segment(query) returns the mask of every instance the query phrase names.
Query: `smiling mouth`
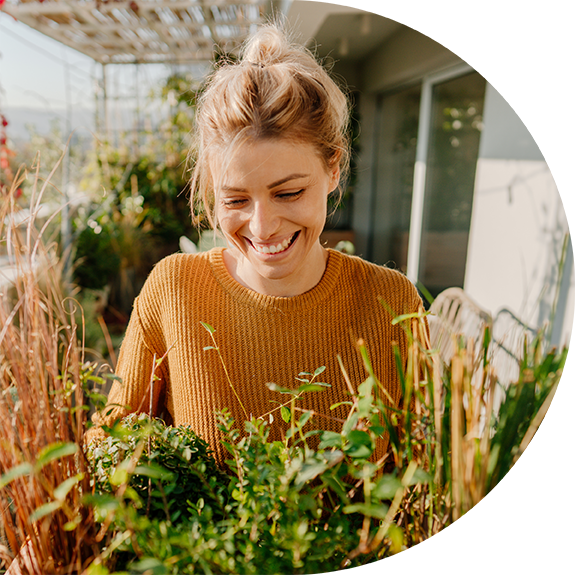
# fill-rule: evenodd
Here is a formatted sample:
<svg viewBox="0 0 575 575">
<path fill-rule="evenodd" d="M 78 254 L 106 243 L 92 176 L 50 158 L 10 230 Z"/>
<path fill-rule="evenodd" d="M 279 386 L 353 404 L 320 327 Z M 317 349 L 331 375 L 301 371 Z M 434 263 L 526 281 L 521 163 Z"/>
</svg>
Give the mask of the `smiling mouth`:
<svg viewBox="0 0 575 575">
<path fill-rule="evenodd" d="M 278 254 L 284 252 L 290 248 L 293 244 L 299 235 L 300 231 L 296 231 L 290 238 L 288 238 L 281 243 L 262 246 L 263 245 L 254 244 L 250 239 L 246 238 L 249 243 L 254 249 L 257 252 L 261 254 Z"/>
</svg>

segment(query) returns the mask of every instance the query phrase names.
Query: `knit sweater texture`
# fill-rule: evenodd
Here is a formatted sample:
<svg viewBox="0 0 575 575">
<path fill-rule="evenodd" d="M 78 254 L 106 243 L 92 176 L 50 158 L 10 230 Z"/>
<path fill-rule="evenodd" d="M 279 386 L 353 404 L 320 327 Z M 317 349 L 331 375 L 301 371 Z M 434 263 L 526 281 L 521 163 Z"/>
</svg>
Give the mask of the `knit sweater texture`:
<svg viewBox="0 0 575 575">
<path fill-rule="evenodd" d="M 120 353 L 116 373 L 120 379 L 113 384 L 107 403 L 118 405 L 101 421 L 107 424 L 130 411 L 149 411 L 153 360 L 163 358 L 157 368 L 151 402 L 153 413 L 176 425 L 188 425 L 209 443 L 219 465 L 229 456 L 220 441 L 216 412 L 227 407 L 241 430 L 246 417 L 226 376 L 226 371 L 249 417 L 264 416 L 270 423 L 270 440 L 282 439 L 288 427 L 278 412 L 268 415 L 286 396 L 268 389 L 267 382 L 273 382 L 282 387 L 295 388 L 302 384 L 295 378 L 302 372 L 312 372 L 322 366 L 326 368 L 318 379 L 330 385 L 322 391 L 305 393 L 298 402 L 298 406 L 315 412 L 309 427 L 338 431 L 349 410 L 345 404 L 331 411 L 330 406 L 349 399 L 350 395 L 337 359 L 339 354 L 354 388 L 368 377 L 357 346 L 358 339 L 364 341 L 376 375 L 396 405 L 402 405 L 402 396 L 391 342 L 397 342 L 404 363 L 407 353 L 407 337 L 401 324 L 392 325 L 393 316 L 417 311 L 422 302 L 412 283 L 401 273 L 328 249 L 327 266 L 321 281 L 308 292 L 292 297 L 279 297 L 263 295 L 246 288 L 233 279 L 225 267 L 222 247 L 208 252 L 194 255 L 176 254 L 163 259 L 154 268 L 136 300 Z M 212 326 L 219 354 L 202 322 Z M 385 438 L 381 450 L 387 449 Z"/>
</svg>

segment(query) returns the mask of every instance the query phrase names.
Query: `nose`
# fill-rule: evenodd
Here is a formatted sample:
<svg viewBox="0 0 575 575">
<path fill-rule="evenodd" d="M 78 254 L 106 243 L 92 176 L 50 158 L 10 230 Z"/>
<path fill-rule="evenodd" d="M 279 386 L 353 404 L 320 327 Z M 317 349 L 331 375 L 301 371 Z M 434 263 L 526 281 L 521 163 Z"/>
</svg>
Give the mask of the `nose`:
<svg viewBox="0 0 575 575">
<path fill-rule="evenodd" d="M 269 198 L 264 199 L 259 199 L 255 201 L 252 213 L 250 217 L 249 229 L 254 238 L 264 241 L 271 238 L 278 231 L 280 224 L 280 220 L 277 208 Z"/>
</svg>

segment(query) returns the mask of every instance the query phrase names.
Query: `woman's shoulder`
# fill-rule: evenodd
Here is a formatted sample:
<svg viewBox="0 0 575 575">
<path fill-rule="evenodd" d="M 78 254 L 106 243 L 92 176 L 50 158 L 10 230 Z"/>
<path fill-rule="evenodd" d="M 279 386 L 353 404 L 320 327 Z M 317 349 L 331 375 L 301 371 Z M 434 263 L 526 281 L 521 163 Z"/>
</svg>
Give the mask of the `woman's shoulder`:
<svg viewBox="0 0 575 575">
<path fill-rule="evenodd" d="M 342 259 L 342 264 L 344 281 L 348 281 L 351 289 L 360 290 L 368 296 L 375 296 L 386 301 L 395 308 L 398 303 L 408 302 L 410 307 L 417 304 L 421 301 L 416 287 L 401 271 L 367 261 L 360 257 L 344 254 L 338 254 Z"/>
<path fill-rule="evenodd" d="M 183 268 L 194 268 L 209 265 L 209 262 L 211 251 L 207 252 L 201 252 L 193 254 L 181 253 L 174 253 L 167 256 L 157 262 L 154 266 L 152 273 L 159 274 L 165 274 L 176 273 Z"/>
<path fill-rule="evenodd" d="M 411 281 L 400 271 L 395 269 L 370 262 L 358 256 L 345 254 L 333 251 L 343 260 L 343 267 L 346 273 L 353 275 L 366 277 L 364 279 L 371 279 L 374 281 L 388 283 L 395 285 L 401 285 L 415 289 Z"/>
<path fill-rule="evenodd" d="M 176 253 L 167 256 L 157 262 L 150 273 L 147 281 L 153 281 L 179 280 L 183 281 L 191 277 L 196 277 L 197 274 L 209 270 L 213 250 L 206 252 L 202 252 L 194 254 Z"/>
<path fill-rule="evenodd" d="M 165 257 L 156 263 L 148 276 L 140 294 L 140 299 L 161 297 L 161 294 L 167 291 L 177 290 L 181 288 L 188 288 L 195 283 L 204 283 L 209 276 L 210 272 L 210 252 L 203 252 L 195 254 L 176 253 Z"/>
</svg>

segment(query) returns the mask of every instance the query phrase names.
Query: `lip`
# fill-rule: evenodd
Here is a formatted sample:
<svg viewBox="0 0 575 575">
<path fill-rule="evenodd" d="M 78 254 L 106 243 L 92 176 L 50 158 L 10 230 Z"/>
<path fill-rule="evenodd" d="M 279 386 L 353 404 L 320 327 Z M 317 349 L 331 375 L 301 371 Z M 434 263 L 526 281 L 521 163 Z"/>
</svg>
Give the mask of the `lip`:
<svg viewBox="0 0 575 575">
<path fill-rule="evenodd" d="M 300 235 L 301 230 L 299 230 L 292 234 L 291 234 L 282 240 L 274 240 L 276 241 L 262 243 L 258 242 L 258 246 L 262 247 L 266 247 L 275 246 L 282 243 L 286 239 L 293 238 L 289 246 L 285 249 L 279 252 L 275 253 L 263 253 L 259 251 L 254 247 L 254 243 L 248 238 L 244 236 L 244 238 L 252 250 L 260 257 L 267 259 L 271 258 L 275 258 L 283 256 L 290 252 L 292 248 L 296 243 Z"/>
</svg>

